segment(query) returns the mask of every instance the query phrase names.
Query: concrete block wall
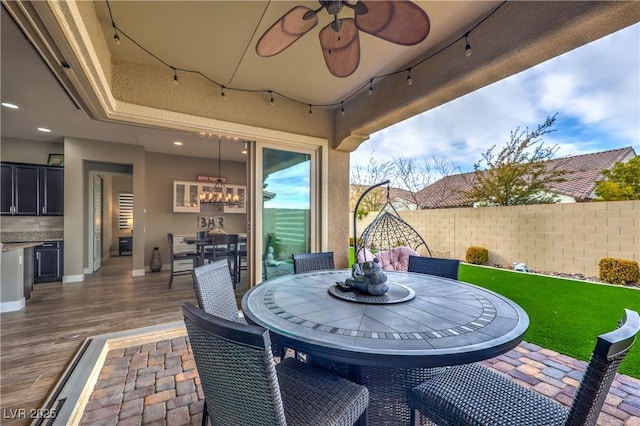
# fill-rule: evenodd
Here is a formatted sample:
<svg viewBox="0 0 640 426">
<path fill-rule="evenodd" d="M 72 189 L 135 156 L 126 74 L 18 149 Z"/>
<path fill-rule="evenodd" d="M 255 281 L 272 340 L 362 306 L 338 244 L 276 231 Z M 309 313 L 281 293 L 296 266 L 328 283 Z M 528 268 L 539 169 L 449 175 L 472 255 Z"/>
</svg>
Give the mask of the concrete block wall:
<svg viewBox="0 0 640 426">
<path fill-rule="evenodd" d="M 598 261 L 604 257 L 615 257 L 640 262 L 640 200 L 628 201 L 497 207 L 399 211 L 400 216 L 419 232 L 430 247 L 434 256 L 464 259 L 467 248 L 472 245 L 483 246 L 489 250 L 489 261 L 494 264 L 511 265 L 515 262 L 524 262 L 532 269 L 551 272 L 580 273 L 589 276 L 598 276 Z M 358 235 L 375 219 L 378 213 L 372 212 L 357 224 Z"/>
</svg>

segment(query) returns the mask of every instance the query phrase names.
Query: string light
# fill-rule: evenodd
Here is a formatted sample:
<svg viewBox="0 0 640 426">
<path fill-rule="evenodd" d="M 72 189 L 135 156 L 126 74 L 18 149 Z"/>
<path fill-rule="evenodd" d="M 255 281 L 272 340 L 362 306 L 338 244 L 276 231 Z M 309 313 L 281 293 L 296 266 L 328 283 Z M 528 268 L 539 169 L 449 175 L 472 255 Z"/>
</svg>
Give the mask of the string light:
<svg viewBox="0 0 640 426">
<path fill-rule="evenodd" d="M 342 115 L 344 115 L 344 103 L 350 100 L 368 86 L 368 94 L 373 95 L 373 80 L 393 76 L 407 71 L 407 85 L 412 85 L 413 81 L 411 74 L 411 70 L 427 61 L 451 47 L 462 39 L 465 41 L 465 56 L 470 57 L 472 52 L 468 39 L 471 33 L 497 12 L 507 1 L 503 1 L 470 29 L 457 39 L 446 45 L 437 51 L 415 63 L 410 67 L 385 74 L 375 76 L 362 85 L 358 87 L 350 94 L 343 99 L 334 103 L 322 104 L 307 104 L 302 101 L 272 90 L 262 90 L 235 88 L 228 88 L 221 84 L 215 81 L 198 71 L 179 68 L 172 66 L 148 50 L 133 39 L 123 31 L 116 24 L 111 11 L 109 0 L 106 0 L 113 29 L 114 29 L 114 41 L 118 46 L 120 43 L 120 35 L 125 37 L 138 47 L 157 60 L 174 71 L 174 84 L 178 84 L 177 70 L 190 73 L 196 74 L 207 80 L 211 83 L 220 87 L 221 97 L 225 100 L 227 100 L 225 89 L 254 93 L 259 92 L 269 93 L 270 99 L 270 104 L 274 106 L 274 93 L 293 102 L 304 105 L 308 105 L 309 109 L 309 115 L 312 115 L 312 107 L 333 107 L 340 106 Z"/>
<path fill-rule="evenodd" d="M 112 18 L 112 25 L 114 32 L 114 40 L 115 44 L 119 46 L 120 44 L 120 37 L 119 37 L 115 23 Z M 111 11 L 108 2 L 107 3 L 107 7 L 108 5 L 110 15 L 111 15 Z"/>
<path fill-rule="evenodd" d="M 466 57 L 470 57 L 472 54 L 471 46 L 470 45 L 468 40 L 469 32 L 468 32 L 464 34 L 465 44 L 465 55 Z"/>
</svg>

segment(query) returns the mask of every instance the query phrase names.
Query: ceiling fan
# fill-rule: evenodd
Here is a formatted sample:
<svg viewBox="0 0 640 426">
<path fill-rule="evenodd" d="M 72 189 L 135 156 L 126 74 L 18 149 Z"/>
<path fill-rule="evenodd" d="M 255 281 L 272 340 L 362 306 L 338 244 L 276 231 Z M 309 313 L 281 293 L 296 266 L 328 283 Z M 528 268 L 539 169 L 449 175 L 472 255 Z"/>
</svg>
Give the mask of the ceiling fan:
<svg viewBox="0 0 640 426">
<path fill-rule="evenodd" d="M 358 68 L 360 56 L 359 30 L 396 44 L 407 46 L 418 44 L 426 38 L 430 29 L 430 22 L 428 16 L 421 7 L 409 0 L 372 0 L 368 1 L 358 0 L 354 3 L 344 0 L 335 1 L 319 1 L 320 7 L 314 10 L 300 5 L 290 10 L 277 21 L 262 35 L 256 46 L 256 53 L 263 57 L 269 57 L 280 53 L 318 24 L 318 13 L 324 9 L 333 17 L 333 21 L 320 30 L 319 37 L 324 59 L 329 70 L 335 77 L 348 77 Z M 354 11 L 354 17 L 342 18 L 338 16 L 345 7 Z"/>
</svg>

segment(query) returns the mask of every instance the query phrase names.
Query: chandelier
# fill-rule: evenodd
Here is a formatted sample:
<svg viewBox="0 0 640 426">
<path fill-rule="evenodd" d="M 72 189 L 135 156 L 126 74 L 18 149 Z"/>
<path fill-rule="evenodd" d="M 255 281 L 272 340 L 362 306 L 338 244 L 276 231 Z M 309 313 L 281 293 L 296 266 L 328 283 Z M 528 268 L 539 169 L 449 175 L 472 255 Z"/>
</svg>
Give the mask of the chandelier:
<svg viewBox="0 0 640 426">
<path fill-rule="evenodd" d="M 219 137 L 218 142 L 218 176 L 213 186 L 208 187 L 208 190 L 200 193 L 199 198 L 201 204 L 217 206 L 237 206 L 240 202 L 239 195 L 228 189 L 225 184 L 226 179 L 221 176 L 221 141 Z"/>
</svg>

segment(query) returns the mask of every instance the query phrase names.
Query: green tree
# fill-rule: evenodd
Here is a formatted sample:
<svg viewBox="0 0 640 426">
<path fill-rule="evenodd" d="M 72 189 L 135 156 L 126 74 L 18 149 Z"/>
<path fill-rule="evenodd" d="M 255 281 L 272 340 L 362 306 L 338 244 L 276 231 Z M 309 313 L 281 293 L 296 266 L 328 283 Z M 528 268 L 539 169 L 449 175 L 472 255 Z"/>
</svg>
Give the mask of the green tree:
<svg viewBox="0 0 640 426">
<path fill-rule="evenodd" d="M 557 114 L 549 117 L 533 131 L 517 129 L 510 133 L 510 140 L 500 152 L 494 153 L 495 145 L 482 155 L 482 160 L 474 165 L 474 170 L 468 183 L 471 189 L 463 193 L 469 200 L 484 206 L 495 205 L 505 206 L 514 205 L 544 204 L 555 203 L 557 199 L 550 189 L 553 184 L 565 181 L 567 172 L 561 168 L 562 161 L 551 161 L 558 149 L 556 145 L 549 147 L 545 146 L 543 136 L 554 131 L 553 127 L 556 119 Z"/>
<path fill-rule="evenodd" d="M 640 156 L 636 156 L 625 163 L 618 162 L 609 170 L 603 170 L 602 173 L 605 179 L 596 182 L 595 193 L 600 199 L 607 201 L 630 200 L 635 200 L 640 199 Z"/>
</svg>

